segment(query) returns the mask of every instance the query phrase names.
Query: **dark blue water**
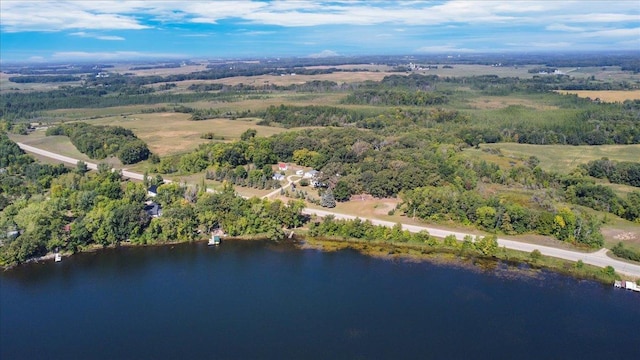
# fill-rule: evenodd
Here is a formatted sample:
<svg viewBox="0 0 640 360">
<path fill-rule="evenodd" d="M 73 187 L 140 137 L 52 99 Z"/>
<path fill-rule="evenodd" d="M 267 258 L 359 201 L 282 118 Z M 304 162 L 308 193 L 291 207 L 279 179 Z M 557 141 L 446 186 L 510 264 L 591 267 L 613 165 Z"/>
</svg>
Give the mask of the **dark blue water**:
<svg viewBox="0 0 640 360">
<path fill-rule="evenodd" d="M 153 248 L 118 249 L 65 258 L 62 263 L 31 264 L 0 274 L 0 358 L 5 359 L 234 359 L 264 358 L 281 359 L 388 359 L 547 358 L 640 359 L 640 295 L 546 272 L 537 277 L 506 277 L 484 272 L 422 263 L 395 262 L 367 257 L 352 251 L 326 253 L 261 242 L 227 242 L 215 250 L 203 244 Z"/>
</svg>

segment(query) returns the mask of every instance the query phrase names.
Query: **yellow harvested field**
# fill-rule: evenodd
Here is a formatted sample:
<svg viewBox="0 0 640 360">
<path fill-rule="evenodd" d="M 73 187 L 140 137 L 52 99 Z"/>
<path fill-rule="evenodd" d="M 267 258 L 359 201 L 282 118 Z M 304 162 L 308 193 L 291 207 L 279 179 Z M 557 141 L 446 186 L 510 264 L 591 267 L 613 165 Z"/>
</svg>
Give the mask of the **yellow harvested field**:
<svg viewBox="0 0 640 360">
<path fill-rule="evenodd" d="M 618 90 L 582 90 L 578 91 L 559 91 L 560 93 L 565 94 L 575 94 L 579 97 L 586 98 L 595 99 L 599 98 L 601 101 L 608 102 L 623 102 L 626 100 L 640 100 L 640 90 L 630 90 L 626 91 Z"/>
<path fill-rule="evenodd" d="M 204 83 L 219 83 L 229 85 L 236 85 L 241 83 L 247 85 L 251 85 L 258 86 L 267 84 L 271 84 L 285 86 L 293 84 L 301 84 L 315 80 L 324 81 L 334 81 L 338 83 L 345 83 L 360 82 L 368 80 L 376 81 L 380 81 L 386 76 L 394 74 L 386 72 L 335 72 L 328 74 L 306 75 L 291 75 L 277 76 L 271 75 L 249 76 L 238 76 L 210 81 L 206 80 L 200 80 Z"/>
<path fill-rule="evenodd" d="M 282 128 L 255 125 L 257 120 L 250 120 L 240 119 L 236 120 L 222 119 L 213 119 L 198 121 L 189 120 L 190 115 L 181 113 L 153 113 L 151 114 L 138 114 L 131 116 L 113 116 L 90 121 L 94 125 L 104 125 L 119 126 L 130 129 L 141 139 L 147 143 L 151 151 L 161 156 L 183 153 L 193 150 L 200 144 L 212 141 L 199 138 L 202 134 L 210 132 L 227 140 L 237 139 L 245 131 L 250 128 L 256 129 L 258 136 L 269 136 L 287 130 Z"/>
</svg>

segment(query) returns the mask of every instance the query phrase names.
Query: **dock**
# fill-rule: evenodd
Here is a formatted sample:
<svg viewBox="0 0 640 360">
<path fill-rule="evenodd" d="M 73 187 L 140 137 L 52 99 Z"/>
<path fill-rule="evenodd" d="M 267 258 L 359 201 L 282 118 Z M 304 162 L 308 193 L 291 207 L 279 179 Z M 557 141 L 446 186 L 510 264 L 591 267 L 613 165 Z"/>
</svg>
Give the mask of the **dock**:
<svg viewBox="0 0 640 360">
<path fill-rule="evenodd" d="M 614 283 L 614 287 L 633 291 L 638 292 L 640 292 L 640 286 L 634 282 L 631 281 L 617 280 Z"/>
</svg>

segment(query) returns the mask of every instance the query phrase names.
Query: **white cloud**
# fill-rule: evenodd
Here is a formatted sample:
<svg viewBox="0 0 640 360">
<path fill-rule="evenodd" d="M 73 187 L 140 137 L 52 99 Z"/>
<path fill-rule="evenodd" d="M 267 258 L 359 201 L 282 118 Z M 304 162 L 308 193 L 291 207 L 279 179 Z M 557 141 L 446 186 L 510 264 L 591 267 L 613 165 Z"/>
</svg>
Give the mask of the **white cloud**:
<svg viewBox="0 0 640 360">
<path fill-rule="evenodd" d="M 537 24 L 549 31 L 577 32 L 581 29 L 593 30 L 593 24 L 604 23 L 640 22 L 640 10 L 637 1 L 513 1 L 509 0 L 493 1 L 451 0 L 443 2 L 421 1 L 261 1 L 92 1 L 31 1 L 1 0 L 0 5 L 0 26 L 4 32 L 29 31 L 93 30 L 137 30 L 151 27 L 149 20 L 177 23 L 184 22 L 216 24 L 225 19 L 233 19 L 254 24 L 271 25 L 287 27 L 304 27 L 324 25 L 372 25 L 389 24 L 397 26 L 396 31 L 404 26 L 429 26 L 448 24 L 489 24 L 493 25 L 528 24 Z"/>
<path fill-rule="evenodd" d="M 563 24 L 552 24 L 545 27 L 545 29 L 549 31 L 572 32 L 581 32 L 585 30 L 584 28 L 580 27 L 570 26 Z"/>
<path fill-rule="evenodd" d="M 309 58 L 318 58 L 333 57 L 340 56 L 337 52 L 330 50 L 324 50 L 318 53 L 308 55 Z"/>
<path fill-rule="evenodd" d="M 518 44 L 521 46 L 539 48 L 570 48 L 573 44 L 569 42 L 561 42 L 563 41 L 557 42 L 550 41 L 548 42 L 532 42 L 525 44 Z"/>
<path fill-rule="evenodd" d="M 44 62 L 47 60 L 44 57 L 40 56 L 32 56 L 27 59 L 28 62 Z"/>
<path fill-rule="evenodd" d="M 83 9 L 82 2 L 19 1 L 3 0 L 0 4 L 0 22 L 2 30 L 8 32 L 31 31 L 55 31 L 77 29 L 101 30 L 108 29 L 120 29 L 137 30 L 150 27 L 140 23 L 134 17 L 112 13 L 108 13 L 98 10 L 89 10 Z"/>
<path fill-rule="evenodd" d="M 444 45 L 439 45 L 423 46 L 415 50 L 418 52 L 431 53 L 436 53 L 467 52 L 472 52 L 476 50 L 471 49 L 458 47 L 452 44 L 442 44 Z"/>
<path fill-rule="evenodd" d="M 73 51 L 67 51 L 63 52 L 56 52 L 52 54 L 52 59 L 57 60 L 109 60 L 132 59 L 155 59 L 178 58 L 185 58 L 189 57 L 188 55 L 171 53 L 159 53 L 143 52 L 129 51 L 97 52 Z"/>
<path fill-rule="evenodd" d="M 125 40 L 125 38 L 120 36 L 104 35 L 97 34 L 93 33 L 81 32 L 76 32 L 68 34 L 70 35 L 80 37 L 89 38 L 93 38 L 101 40 L 110 41 L 121 41 Z"/>
<path fill-rule="evenodd" d="M 636 39 L 637 42 L 640 43 L 640 26 L 635 28 L 610 29 L 599 30 L 597 31 L 587 32 L 580 35 L 587 37 L 609 38 L 616 37 L 627 37 Z"/>
</svg>

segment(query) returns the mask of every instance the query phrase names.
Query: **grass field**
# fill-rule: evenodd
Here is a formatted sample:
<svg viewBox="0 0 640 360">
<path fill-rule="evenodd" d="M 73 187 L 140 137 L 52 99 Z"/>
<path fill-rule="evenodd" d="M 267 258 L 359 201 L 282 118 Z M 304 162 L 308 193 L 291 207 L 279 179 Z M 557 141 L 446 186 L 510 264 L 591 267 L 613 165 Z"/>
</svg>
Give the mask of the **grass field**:
<svg viewBox="0 0 640 360">
<path fill-rule="evenodd" d="M 238 139 L 243 132 L 250 128 L 256 129 L 259 136 L 268 136 L 285 131 L 286 129 L 274 127 L 260 126 L 256 125 L 257 120 L 253 119 L 249 120 L 241 119 L 236 120 L 222 119 L 213 119 L 198 121 L 188 120 L 191 115 L 180 113 L 153 113 L 149 114 L 139 114 L 132 116 L 121 116 L 107 117 L 91 121 L 95 125 L 103 125 L 120 126 L 130 129 L 149 146 L 150 150 L 158 155 L 163 156 L 187 152 L 194 149 L 200 144 L 211 141 L 200 138 L 201 134 L 212 132 L 217 136 L 221 136 L 226 140 Z"/>
<path fill-rule="evenodd" d="M 57 89 L 61 86 L 76 86 L 80 84 L 80 81 L 66 82 L 42 83 L 14 83 L 9 80 L 10 77 L 19 76 L 14 74 L 7 74 L 3 72 L 0 72 L 0 93 L 6 92 L 25 91 L 47 91 Z"/>
<path fill-rule="evenodd" d="M 517 162 L 527 159 L 531 156 L 536 156 L 540 161 L 541 168 L 548 171 L 552 171 L 560 173 L 568 173 L 574 169 L 580 164 L 606 157 L 612 160 L 637 162 L 640 158 L 640 145 L 611 145 L 589 146 L 554 145 L 537 145 L 513 143 L 500 143 L 496 144 L 482 144 L 480 149 L 469 149 L 465 150 L 468 155 L 489 161 L 496 162 L 502 166 L 511 162 Z M 491 149 L 499 149 L 502 155 L 497 155 L 481 151 L 486 148 Z"/>
<path fill-rule="evenodd" d="M 127 115 L 136 114 L 146 109 L 150 109 L 164 106 L 167 104 L 156 104 L 152 105 L 133 105 L 99 108 L 74 108 L 45 111 L 44 114 L 56 120 L 91 120 L 106 117 L 120 115 Z"/>
<path fill-rule="evenodd" d="M 502 109 L 511 106 L 522 106 L 537 110 L 552 110 L 559 109 L 559 106 L 545 104 L 545 103 L 536 99 L 526 98 L 521 98 L 513 96 L 480 96 L 469 101 L 468 106 L 472 109 L 478 109 L 482 110 L 493 109 Z"/>
<path fill-rule="evenodd" d="M 68 137 L 64 136 L 46 136 L 43 128 L 28 135 L 19 135 L 11 134 L 10 137 L 13 141 L 22 143 L 45 150 L 84 161 L 86 162 L 97 163 L 103 162 L 108 163 L 114 167 L 121 167 L 122 163 L 116 158 L 111 158 L 100 160 L 91 159 L 87 156 L 76 149 L 74 145 L 70 141 Z M 60 162 L 54 161 L 55 165 Z"/>
<path fill-rule="evenodd" d="M 631 100 L 640 99 L 640 90 L 630 90 L 626 91 L 612 90 L 581 90 L 579 91 L 560 91 L 560 93 L 565 94 L 575 94 L 579 97 L 586 98 L 595 99 L 599 98 L 601 101 L 608 102 L 623 102 L 626 100 Z"/>
</svg>

